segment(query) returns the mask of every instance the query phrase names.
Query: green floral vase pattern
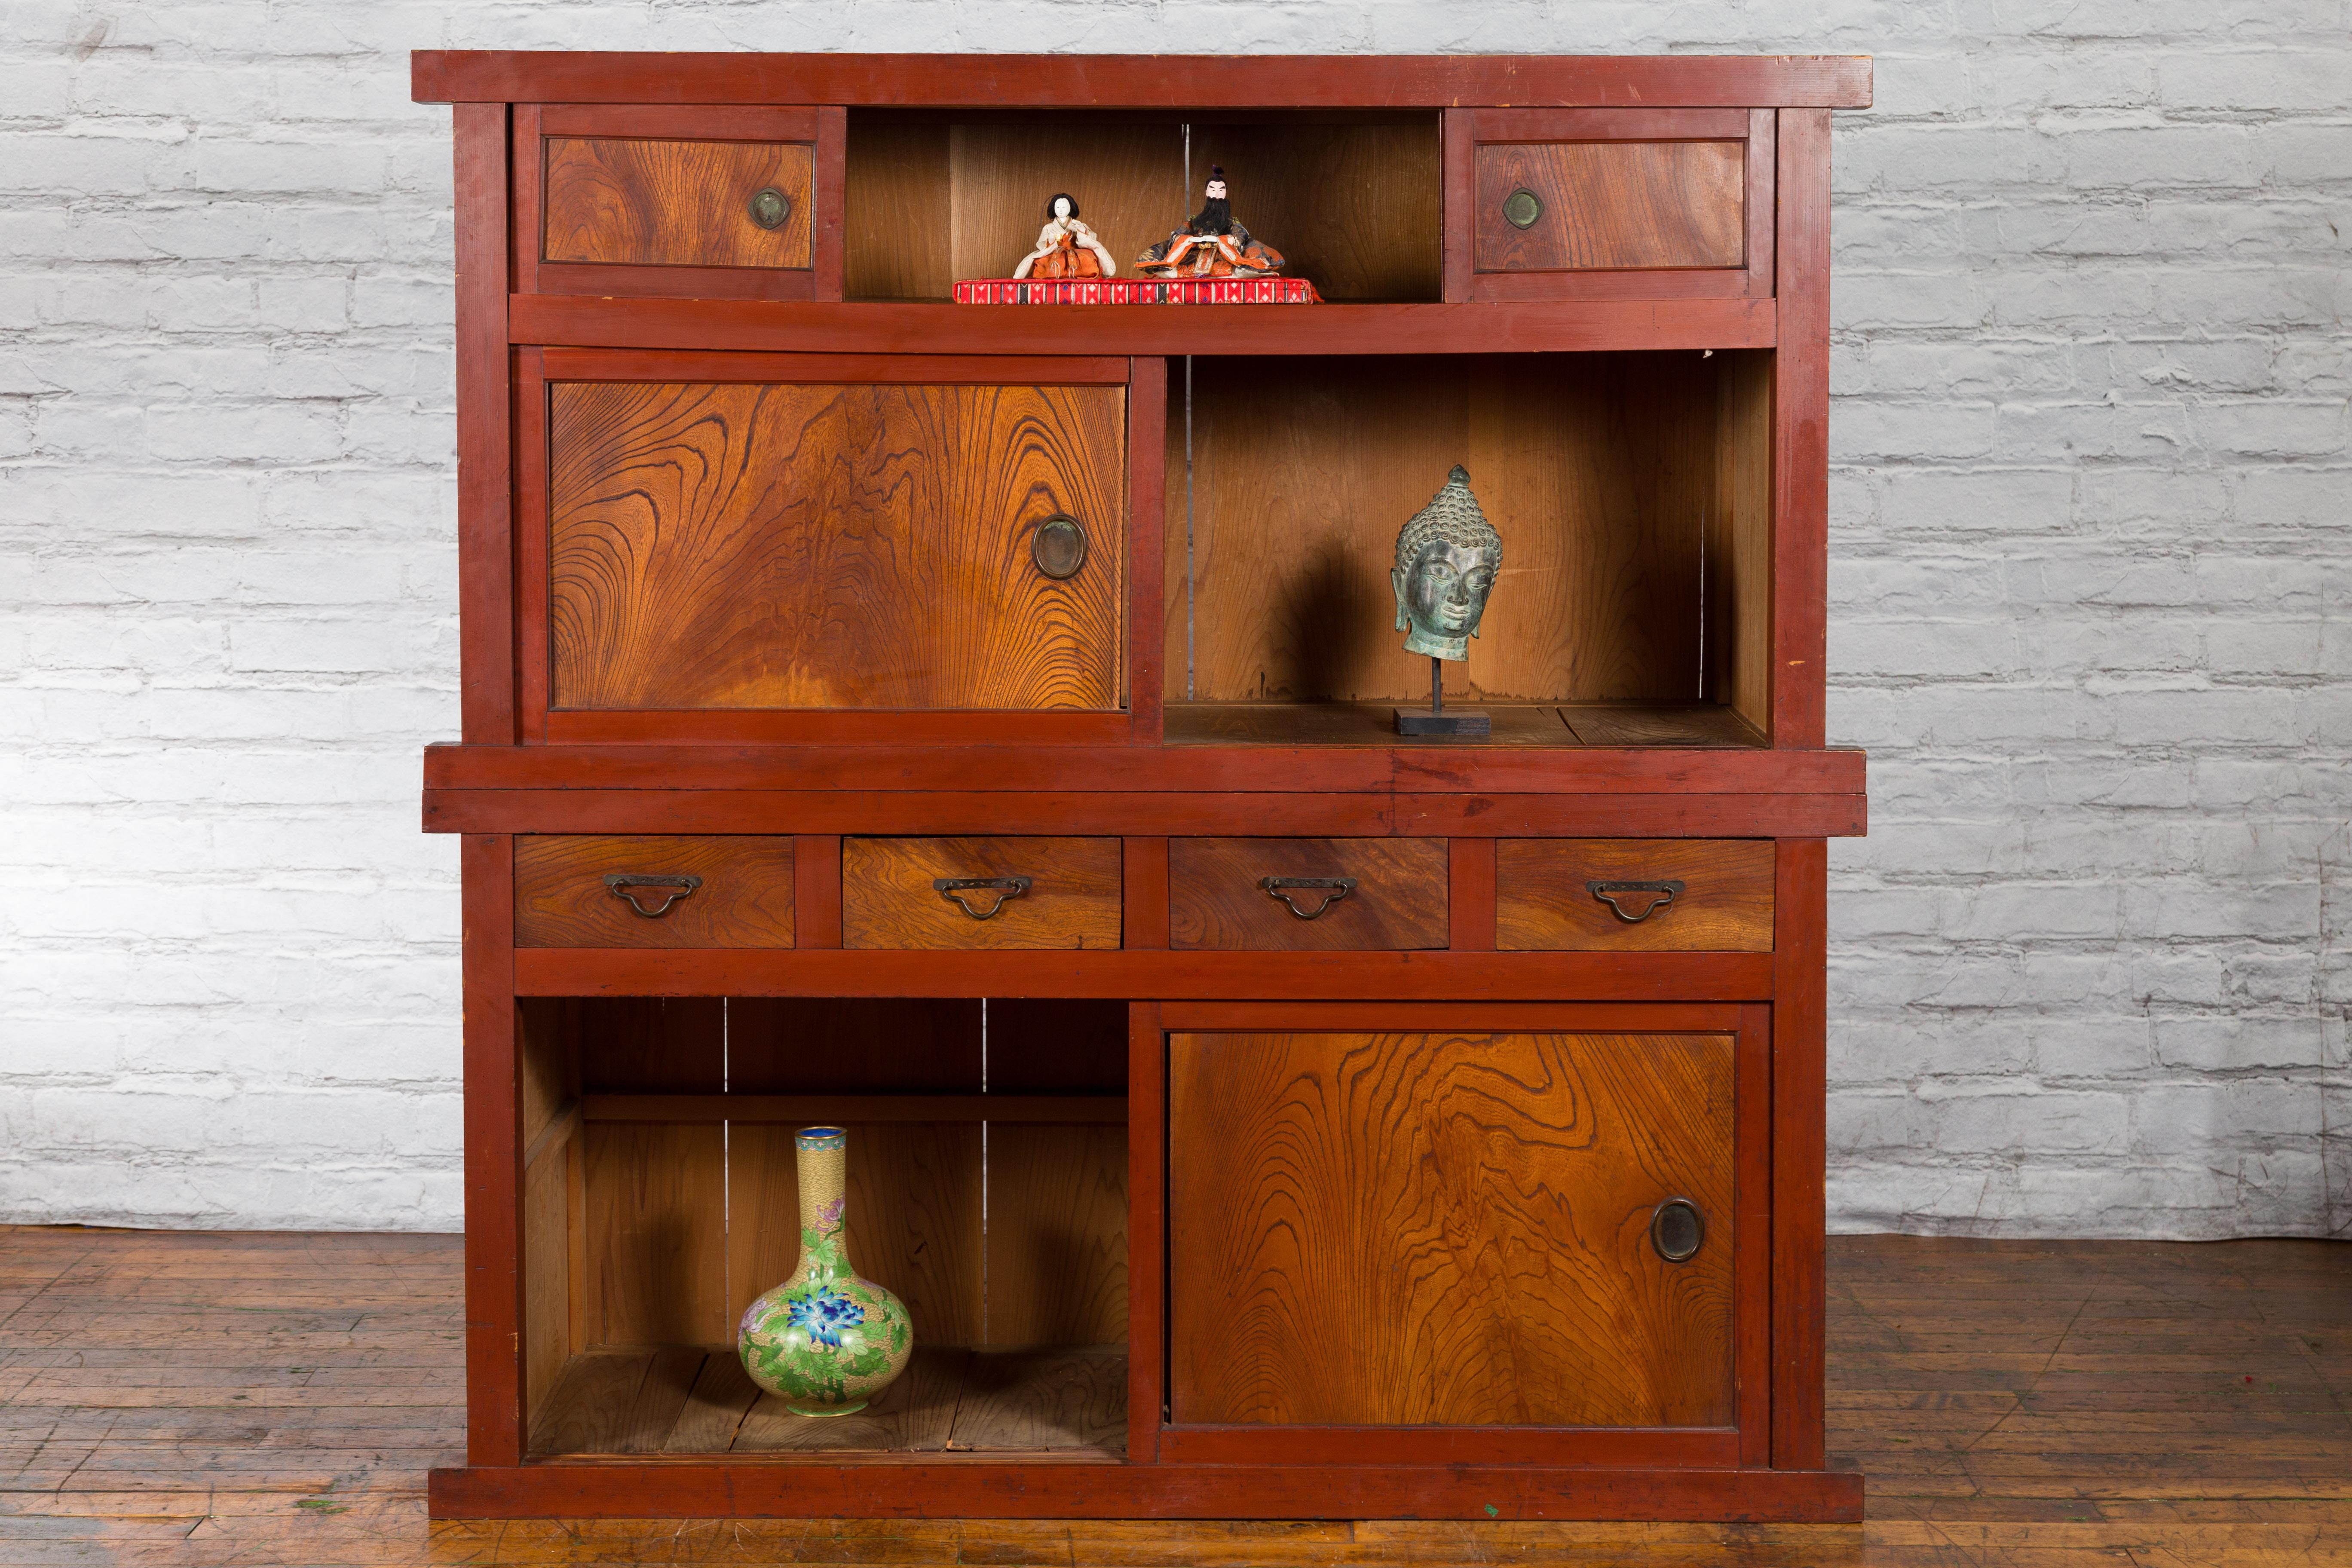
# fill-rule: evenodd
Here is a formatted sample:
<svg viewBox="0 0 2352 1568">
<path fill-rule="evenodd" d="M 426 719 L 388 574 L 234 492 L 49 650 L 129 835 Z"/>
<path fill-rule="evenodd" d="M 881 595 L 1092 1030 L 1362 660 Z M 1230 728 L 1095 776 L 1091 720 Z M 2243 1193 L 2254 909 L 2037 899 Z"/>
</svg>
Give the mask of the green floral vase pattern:
<svg viewBox="0 0 2352 1568">
<path fill-rule="evenodd" d="M 754 1300 L 741 1320 L 737 1348 L 750 1377 L 796 1414 L 813 1416 L 842 1415 L 860 1410 L 902 1373 L 912 1352 L 911 1323 L 904 1304 L 887 1289 L 856 1275 L 844 1252 L 846 1132 L 838 1127 L 803 1129 L 796 1136 L 802 1249 L 797 1268 L 787 1280 Z"/>
</svg>

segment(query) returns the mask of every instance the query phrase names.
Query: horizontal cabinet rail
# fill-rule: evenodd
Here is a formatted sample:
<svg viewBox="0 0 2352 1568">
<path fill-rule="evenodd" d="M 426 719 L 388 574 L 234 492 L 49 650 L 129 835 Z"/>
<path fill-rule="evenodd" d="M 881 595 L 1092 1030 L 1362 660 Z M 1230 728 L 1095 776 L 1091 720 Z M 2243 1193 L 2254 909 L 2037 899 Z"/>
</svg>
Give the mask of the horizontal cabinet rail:
<svg viewBox="0 0 2352 1568">
<path fill-rule="evenodd" d="M 744 996 L 751 995 L 1248 998 L 1569 1000 L 1670 1002 L 1766 1001 L 1774 995 L 1777 971 L 1771 953 L 1496 953 L 1434 952 L 1317 953 L 1305 964 L 1296 953 L 1271 952 L 839 950 L 656 949 L 525 949 L 514 952 L 514 994 L 550 996 Z"/>
</svg>

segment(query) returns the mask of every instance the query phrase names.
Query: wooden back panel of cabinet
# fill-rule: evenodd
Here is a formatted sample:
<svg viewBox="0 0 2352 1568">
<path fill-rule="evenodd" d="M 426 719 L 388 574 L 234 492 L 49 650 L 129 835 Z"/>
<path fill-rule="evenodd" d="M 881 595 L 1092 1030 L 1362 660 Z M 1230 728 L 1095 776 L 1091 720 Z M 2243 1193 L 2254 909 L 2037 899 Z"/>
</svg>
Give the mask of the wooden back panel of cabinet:
<svg viewBox="0 0 2352 1568">
<path fill-rule="evenodd" d="M 1171 1419 L 1181 1424 L 1727 1426 L 1735 1421 L 1733 1247 L 1734 1042 L 1732 1036 L 1334 1034 L 1178 1033 L 1169 1039 Z M 1653 1249 L 1647 1231 L 1656 1205 L 1677 1195 L 1694 1202 L 1708 1220 L 1706 1241 L 1688 1262 L 1667 1263 Z"/>
<path fill-rule="evenodd" d="M 549 385 L 549 699 L 555 709 L 1116 709 L 1123 705 L 1124 392 L 1117 386 L 586 381 Z M 1087 537 L 1087 559 L 1073 577 L 1048 578 L 1031 554 L 1037 527 L 1056 513 L 1077 518 Z"/>
</svg>

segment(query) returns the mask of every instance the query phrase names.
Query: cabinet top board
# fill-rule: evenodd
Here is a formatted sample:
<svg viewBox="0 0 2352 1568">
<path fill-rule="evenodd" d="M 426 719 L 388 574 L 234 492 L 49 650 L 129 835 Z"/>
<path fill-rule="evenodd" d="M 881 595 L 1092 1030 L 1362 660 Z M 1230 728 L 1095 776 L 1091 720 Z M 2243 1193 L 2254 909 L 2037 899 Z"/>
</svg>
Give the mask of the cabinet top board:
<svg viewBox="0 0 2352 1568">
<path fill-rule="evenodd" d="M 1433 110 L 1456 107 L 1868 108 L 1873 97 L 1873 59 L 1866 56 L 1327 56 L 644 53 L 593 51 L 418 50 L 412 53 L 412 96 L 419 102 L 543 102 L 776 103 L 941 108 L 1344 109 Z"/>
</svg>

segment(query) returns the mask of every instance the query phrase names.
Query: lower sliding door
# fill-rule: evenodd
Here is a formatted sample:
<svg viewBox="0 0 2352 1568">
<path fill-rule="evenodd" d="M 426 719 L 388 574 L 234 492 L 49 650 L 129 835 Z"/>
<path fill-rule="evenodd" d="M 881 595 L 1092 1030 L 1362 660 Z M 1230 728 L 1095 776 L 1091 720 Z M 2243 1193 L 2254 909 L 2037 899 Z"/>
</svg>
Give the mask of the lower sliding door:
<svg viewBox="0 0 2352 1568">
<path fill-rule="evenodd" d="M 1653 1461 L 1738 1463 L 1740 1429 L 1763 1413 L 1740 1392 L 1762 1382 L 1762 1100 L 1769 1026 L 1764 1008 L 1479 1007 L 1419 1006 L 1393 1027 L 1378 1026 L 1375 1008 L 1286 1006 L 1265 1025 L 1168 1032 L 1169 1455 L 1348 1454 L 1347 1435 L 1388 1453 L 1420 1446 L 1455 1458 L 1624 1458 L 1640 1434 Z"/>
</svg>

